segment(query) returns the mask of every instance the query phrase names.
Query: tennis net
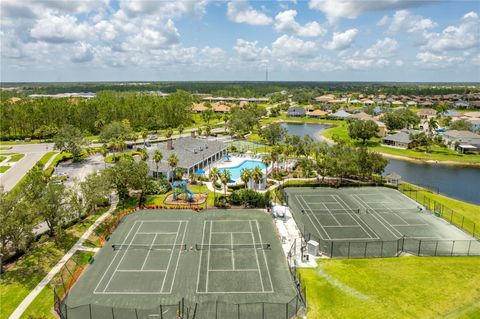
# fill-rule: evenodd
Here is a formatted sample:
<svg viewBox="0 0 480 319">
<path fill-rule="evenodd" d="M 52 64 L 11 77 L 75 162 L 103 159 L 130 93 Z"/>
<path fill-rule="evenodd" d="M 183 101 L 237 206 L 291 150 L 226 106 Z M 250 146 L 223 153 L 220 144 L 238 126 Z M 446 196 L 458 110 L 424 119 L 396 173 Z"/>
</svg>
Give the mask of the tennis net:
<svg viewBox="0 0 480 319">
<path fill-rule="evenodd" d="M 174 250 L 172 249 L 186 250 L 187 248 L 187 244 L 156 244 L 152 245 L 144 244 L 113 244 L 112 246 L 113 250 Z"/>
<path fill-rule="evenodd" d="M 269 243 L 256 243 L 254 244 L 195 244 L 196 251 L 197 250 L 211 250 L 218 249 L 229 250 L 250 249 L 257 249 L 266 250 L 271 248 L 271 244 Z"/>
</svg>

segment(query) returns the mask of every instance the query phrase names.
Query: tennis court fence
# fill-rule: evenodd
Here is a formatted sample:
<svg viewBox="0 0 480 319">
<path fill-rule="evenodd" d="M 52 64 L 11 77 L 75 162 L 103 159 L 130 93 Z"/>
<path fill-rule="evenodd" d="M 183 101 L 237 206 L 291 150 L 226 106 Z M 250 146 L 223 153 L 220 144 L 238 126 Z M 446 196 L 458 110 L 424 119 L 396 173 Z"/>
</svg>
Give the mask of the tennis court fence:
<svg viewBox="0 0 480 319">
<path fill-rule="evenodd" d="M 413 199 L 417 202 L 425 207 L 436 215 L 443 218 L 453 225 L 463 230 L 476 238 L 480 238 L 480 226 L 457 211 L 449 207 L 447 207 L 441 203 L 429 197 L 429 194 L 434 193 L 429 189 L 418 187 L 405 183 L 399 184 L 398 190 L 407 196 Z"/>
</svg>

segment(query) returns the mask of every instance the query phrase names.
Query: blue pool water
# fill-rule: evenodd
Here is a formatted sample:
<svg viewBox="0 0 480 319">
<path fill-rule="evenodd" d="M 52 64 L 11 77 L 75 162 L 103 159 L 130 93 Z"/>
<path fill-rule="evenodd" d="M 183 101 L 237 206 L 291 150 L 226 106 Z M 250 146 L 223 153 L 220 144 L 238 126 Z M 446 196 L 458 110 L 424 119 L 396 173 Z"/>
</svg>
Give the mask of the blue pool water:
<svg viewBox="0 0 480 319">
<path fill-rule="evenodd" d="M 256 167 L 260 167 L 263 171 L 265 171 L 266 165 L 260 161 L 250 160 L 245 160 L 245 161 L 238 165 L 233 167 L 226 167 L 218 170 L 222 171 L 225 170 L 229 170 L 231 174 L 231 179 L 236 179 L 240 178 L 241 173 L 242 169 L 252 169 Z"/>
</svg>

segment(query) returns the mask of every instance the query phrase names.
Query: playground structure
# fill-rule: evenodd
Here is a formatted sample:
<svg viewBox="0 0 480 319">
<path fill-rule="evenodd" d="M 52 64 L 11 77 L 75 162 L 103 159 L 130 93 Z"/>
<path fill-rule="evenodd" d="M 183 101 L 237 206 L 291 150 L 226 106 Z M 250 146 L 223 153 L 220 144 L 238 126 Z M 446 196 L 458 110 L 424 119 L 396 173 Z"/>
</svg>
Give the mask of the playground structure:
<svg viewBox="0 0 480 319">
<path fill-rule="evenodd" d="M 183 179 L 180 184 L 178 182 L 174 182 L 172 186 L 173 186 L 173 199 L 174 201 L 178 200 L 180 196 L 184 195 L 185 196 L 184 200 L 189 202 L 193 202 L 194 200 L 194 193 L 190 191 L 187 187 L 187 182 Z"/>
<path fill-rule="evenodd" d="M 200 205 L 205 203 L 207 199 L 207 194 L 201 193 L 195 193 L 187 188 L 188 183 L 184 179 L 180 182 L 175 182 L 172 184 L 173 192 L 166 197 L 164 201 L 164 204 L 170 205 L 183 206 Z"/>
</svg>

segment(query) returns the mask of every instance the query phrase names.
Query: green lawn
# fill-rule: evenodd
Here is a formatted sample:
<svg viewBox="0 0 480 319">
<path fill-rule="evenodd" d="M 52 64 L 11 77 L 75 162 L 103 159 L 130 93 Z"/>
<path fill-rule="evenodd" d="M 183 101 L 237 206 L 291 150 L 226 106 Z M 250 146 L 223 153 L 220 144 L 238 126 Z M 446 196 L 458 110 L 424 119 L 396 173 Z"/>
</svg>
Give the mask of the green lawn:
<svg viewBox="0 0 480 319">
<path fill-rule="evenodd" d="M 6 156 L 1 156 L 0 154 L 0 162 L 3 162 L 6 158 Z"/>
<path fill-rule="evenodd" d="M 437 202 L 447 208 L 442 211 L 446 212 L 444 217 L 449 220 L 450 215 L 449 211 L 453 210 L 455 213 L 451 222 L 459 226 L 462 226 L 472 234 L 474 230 L 477 235 L 480 234 L 480 206 L 461 201 L 439 194 L 434 193 L 427 189 L 405 182 L 401 182 L 409 187 L 409 189 L 415 189 L 420 191 L 414 192 L 405 192 L 405 194 L 423 204 L 429 199 Z M 471 222 L 467 223 L 463 221 L 463 216 Z M 476 226 L 473 225 L 474 222 Z"/>
<path fill-rule="evenodd" d="M 38 162 L 38 164 L 43 166 L 44 167 L 53 156 L 59 152 L 49 152 L 42 156 L 42 157 Z"/>
<path fill-rule="evenodd" d="M 214 193 L 208 189 L 205 185 L 188 185 L 187 188 L 194 193 L 207 193 L 208 196 L 207 201 L 207 206 L 209 207 L 213 207 L 214 205 Z M 164 202 L 165 198 L 172 193 L 171 191 L 167 193 L 159 195 L 148 195 L 146 198 L 146 205 L 165 205 Z M 223 195 L 223 192 L 219 191 L 216 196 L 220 196 L 218 194 L 222 193 Z"/>
<path fill-rule="evenodd" d="M 105 210 L 102 209 L 95 215 L 90 216 L 81 222 L 70 227 L 63 236 L 57 236 L 57 241 L 44 235 L 40 241 L 36 243 L 31 252 L 23 256 L 12 265 L 10 265 L 0 280 L 0 299 L 2 302 L 2 310 L 0 313 L 0 319 L 6 319 L 29 293 L 73 245 L 78 239 L 88 228 Z M 43 318 L 40 316 L 34 316 L 34 318 Z M 39 303 L 44 303 L 39 298 Z"/>
<path fill-rule="evenodd" d="M 299 272 L 307 287 L 308 318 L 420 318 L 425 319 L 432 318 L 479 318 L 480 314 L 480 273 L 479 269 L 480 257 L 402 257 L 398 258 L 370 259 L 320 259 L 318 269 L 300 269 Z"/>
<path fill-rule="evenodd" d="M 3 173 L 7 171 L 10 167 L 11 166 L 0 166 L 0 173 Z"/>
<path fill-rule="evenodd" d="M 22 159 L 25 155 L 23 154 L 14 154 L 16 155 L 12 155 L 8 161 L 9 162 L 16 162 Z"/>
<path fill-rule="evenodd" d="M 17 141 L 13 140 L 1 141 L 0 143 L 0 147 L 3 146 L 11 145 L 30 144 L 34 144 L 45 143 L 49 141 L 37 139 L 33 139 L 27 142 L 26 142 L 23 140 Z"/>
</svg>

